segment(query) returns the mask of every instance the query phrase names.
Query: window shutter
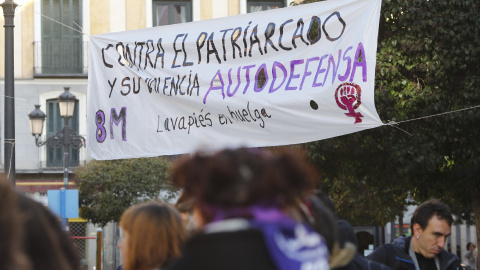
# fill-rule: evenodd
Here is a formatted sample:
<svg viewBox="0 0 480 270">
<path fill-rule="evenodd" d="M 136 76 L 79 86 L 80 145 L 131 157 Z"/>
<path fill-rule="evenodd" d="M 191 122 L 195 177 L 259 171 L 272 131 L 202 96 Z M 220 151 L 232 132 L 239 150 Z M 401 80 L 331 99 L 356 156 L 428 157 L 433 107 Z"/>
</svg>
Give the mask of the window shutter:
<svg viewBox="0 0 480 270">
<path fill-rule="evenodd" d="M 42 17 L 42 40 L 41 44 L 42 58 L 42 74 L 83 73 L 83 57 L 82 53 L 83 41 L 81 33 L 44 17 Z M 76 24 L 82 27 L 82 17 L 81 0 L 42 0 L 42 13 L 51 18 L 75 29 L 79 28 Z"/>
</svg>

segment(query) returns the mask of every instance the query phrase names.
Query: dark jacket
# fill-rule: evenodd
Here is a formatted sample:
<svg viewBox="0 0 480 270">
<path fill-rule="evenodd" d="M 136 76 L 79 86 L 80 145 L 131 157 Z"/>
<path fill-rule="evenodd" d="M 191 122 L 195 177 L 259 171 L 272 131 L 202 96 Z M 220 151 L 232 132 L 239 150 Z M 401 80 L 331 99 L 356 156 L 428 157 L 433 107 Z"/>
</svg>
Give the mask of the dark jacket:
<svg viewBox="0 0 480 270">
<path fill-rule="evenodd" d="M 248 229 L 239 231 L 202 234 L 194 236 L 187 242 L 182 256 L 167 269 L 172 270 L 221 270 L 258 270 L 272 270 L 277 269 L 270 257 L 263 240 L 263 236 L 261 231 L 254 229 Z"/>
<path fill-rule="evenodd" d="M 331 269 L 334 270 L 392 270 L 391 268 L 383 264 L 370 260 L 368 260 L 363 257 L 359 254 L 357 253 L 350 263 L 343 267 Z"/>
<path fill-rule="evenodd" d="M 368 260 L 356 252 L 354 257 L 349 263 L 342 267 L 332 268 L 332 270 L 392 270 L 391 268 L 383 264 L 369 260 Z M 350 242 L 356 246 L 358 246 L 358 241 L 353 228 L 346 220 L 339 220 L 337 221 L 339 233 L 339 243 L 341 248 L 343 248 L 346 242 Z"/>
<path fill-rule="evenodd" d="M 388 266 L 394 270 L 416 270 L 412 259 L 408 253 L 411 239 L 411 235 L 410 237 L 403 237 L 397 238 L 394 242 L 390 244 L 386 244 L 374 250 L 367 258 L 367 259 L 382 263 Z M 457 256 L 442 249 L 438 255 L 440 262 L 440 270 L 461 270 L 463 269 L 460 264 L 460 261 Z"/>
</svg>

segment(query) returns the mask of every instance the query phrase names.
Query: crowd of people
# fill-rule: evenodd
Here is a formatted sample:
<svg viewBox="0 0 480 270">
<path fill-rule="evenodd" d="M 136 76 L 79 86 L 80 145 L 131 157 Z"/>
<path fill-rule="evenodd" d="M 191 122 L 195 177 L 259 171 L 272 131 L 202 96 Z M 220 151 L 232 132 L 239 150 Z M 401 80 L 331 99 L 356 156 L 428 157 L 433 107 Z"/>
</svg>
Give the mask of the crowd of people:
<svg viewBox="0 0 480 270">
<path fill-rule="evenodd" d="M 265 150 L 240 148 L 209 152 L 199 152 L 191 156 L 186 156 L 174 163 L 171 176 L 174 183 L 183 190 L 175 206 L 159 202 L 150 202 L 133 206 L 124 212 L 119 222 L 122 238 L 118 246 L 120 250 L 123 264 L 119 268 L 125 270 L 140 270 L 235 269 L 325 270 L 329 269 L 350 270 L 462 270 L 459 258 L 443 249 L 447 238 L 450 234 L 453 219 L 448 207 L 434 198 L 420 205 L 412 216 L 411 227 L 412 236 L 397 238 L 394 243 L 382 245 L 366 258 L 357 252 L 358 243 L 352 226 L 345 220 L 339 219 L 335 211 L 335 206 L 325 193 L 314 189 L 314 181 L 317 177 L 315 169 L 296 150 L 269 152 Z M 0 183 L 0 269 L 46 269 L 79 270 L 81 266 L 75 247 L 66 232 L 62 230 L 57 218 L 42 205 L 22 195 L 15 193 L 3 179 Z M 467 247 L 474 256 L 470 243 Z"/>
</svg>

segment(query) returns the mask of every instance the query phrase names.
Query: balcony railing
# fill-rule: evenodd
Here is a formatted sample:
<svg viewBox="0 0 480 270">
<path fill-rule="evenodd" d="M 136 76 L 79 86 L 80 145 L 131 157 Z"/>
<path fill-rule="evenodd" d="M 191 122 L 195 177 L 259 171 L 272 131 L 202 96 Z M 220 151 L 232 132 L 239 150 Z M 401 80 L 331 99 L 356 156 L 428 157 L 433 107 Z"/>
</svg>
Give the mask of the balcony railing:
<svg viewBox="0 0 480 270">
<path fill-rule="evenodd" d="M 88 49 L 89 43 L 85 41 L 84 42 L 78 41 L 64 41 L 52 42 L 38 41 L 34 43 L 34 76 L 39 77 L 71 76 L 83 77 L 87 75 L 88 69 Z"/>
</svg>

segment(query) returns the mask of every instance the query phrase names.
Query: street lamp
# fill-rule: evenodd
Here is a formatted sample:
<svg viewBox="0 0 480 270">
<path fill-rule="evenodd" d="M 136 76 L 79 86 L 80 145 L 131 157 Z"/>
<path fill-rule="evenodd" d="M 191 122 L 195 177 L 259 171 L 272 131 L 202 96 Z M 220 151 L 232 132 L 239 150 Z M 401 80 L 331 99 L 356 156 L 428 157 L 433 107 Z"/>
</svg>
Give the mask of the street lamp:
<svg viewBox="0 0 480 270">
<path fill-rule="evenodd" d="M 5 161 L 4 165 L 5 174 L 14 187 L 15 185 L 15 175 L 16 171 L 15 158 L 15 105 L 14 76 L 14 22 L 15 10 L 18 5 L 14 1 L 8 0 L 0 4 L 3 10 L 5 21 L 4 27 L 5 29 L 5 77 L 5 91 L 4 98 L 5 104 L 4 109 L 5 115 L 5 125 L 4 138 L 5 146 L 4 157 Z"/>
<path fill-rule="evenodd" d="M 64 127 L 55 134 L 48 137 L 45 141 L 41 141 L 40 139 L 42 132 L 44 123 L 46 116 L 44 112 L 40 110 L 40 105 L 35 105 L 35 108 L 28 116 L 30 120 L 31 132 L 35 139 L 36 146 L 39 147 L 46 145 L 55 148 L 59 148 L 63 146 L 64 150 L 63 166 L 64 176 L 64 189 L 68 189 L 68 152 L 69 146 L 76 150 L 84 146 L 85 138 L 78 134 L 68 125 L 68 121 L 73 115 L 75 103 L 76 100 L 74 95 L 69 92 L 69 87 L 64 87 L 64 91 L 58 98 L 58 102 L 60 111 L 60 115 L 64 120 Z M 62 217 L 62 224 L 65 225 L 65 221 Z"/>
<path fill-rule="evenodd" d="M 33 111 L 28 115 L 30 120 L 30 126 L 32 135 L 36 137 L 37 147 L 38 145 L 38 138 L 41 136 L 43 129 L 44 122 L 46 118 L 46 116 L 44 112 L 40 110 L 40 105 L 35 105 L 35 110 Z"/>
<path fill-rule="evenodd" d="M 64 92 L 58 97 L 59 103 L 60 115 L 67 120 L 71 117 L 73 116 L 76 99 L 74 95 L 73 94 L 69 92 L 69 87 L 64 87 Z"/>
</svg>

